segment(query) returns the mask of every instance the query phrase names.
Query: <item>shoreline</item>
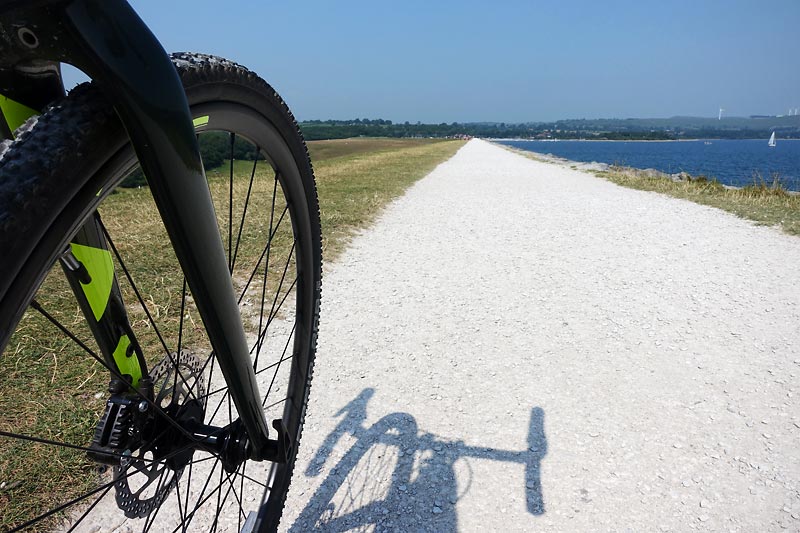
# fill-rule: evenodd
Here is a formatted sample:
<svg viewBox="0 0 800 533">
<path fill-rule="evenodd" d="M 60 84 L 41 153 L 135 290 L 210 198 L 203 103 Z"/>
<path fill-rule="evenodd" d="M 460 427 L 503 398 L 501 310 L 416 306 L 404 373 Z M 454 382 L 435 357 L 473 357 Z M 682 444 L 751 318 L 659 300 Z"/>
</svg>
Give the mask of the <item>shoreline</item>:
<svg viewBox="0 0 800 533">
<path fill-rule="evenodd" d="M 653 168 L 642 168 L 623 165 L 617 165 L 594 161 L 590 162 L 575 161 L 551 154 L 546 154 L 539 152 L 535 152 L 501 144 L 493 143 L 498 146 L 527 157 L 533 155 L 532 159 L 544 162 L 561 165 L 576 170 L 585 170 L 593 173 L 602 172 L 617 172 L 627 174 L 636 174 L 640 177 L 654 179 L 665 179 L 677 183 L 697 181 L 703 178 L 710 182 L 715 182 L 724 188 L 730 190 L 745 190 L 748 186 L 743 187 L 726 184 L 715 177 L 696 176 L 684 171 L 676 173 L 666 173 Z M 786 193 L 793 196 L 800 195 L 800 191 L 784 189 Z"/>
<path fill-rule="evenodd" d="M 575 169 L 593 171 L 608 171 L 613 165 L 596 161 L 590 162 L 583 162 L 571 160 L 551 154 L 540 153 L 500 144 L 491 139 L 491 143 L 502 148 L 531 159 L 543 162 L 555 164 Z"/>
<path fill-rule="evenodd" d="M 704 178 L 709 181 L 714 181 L 728 189 L 738 190 L 773 184 L 774 179 L 770 177 L 764 177 L 754 172 L 749 181 L 738 180 L 729 176 L 725 180 L 713 174 L 691 173 L 683 170 L 676 172 L 668 172 L 650 167 L 637 167 L 597 161 L 586 162 L 568 159 L 558 155 L 525 149 L 505 144 L 500 141 L 523 141 L 525 140 L 503 139 L 498 138 L 489 141 L 496 145 L 524 155 L 532 154 L 535 159 L 569 166 L 573 168 L 594 171 L 608 171 L 615 170 L 644 172 L 649 178 L 662 177 L 677 182 L 691 181 Z M 779 175 L 778 184 L 787 192 L 793 194 L 800 194 L 800 177 Z M 604 141 L 609 142 L 689 142 L 689 140 L 677 140 L 675 141 Z M 727 182 L 731 181 L 738 182 L 736 185 Z M 600 141 L 587 141 L 585 142 L 600 142 Z M 761 178 L 758 182 L 757 177 Z"/>
<path fill-rule="evenodd" d="M 504 141 L 525 142 L 621 142 L 665 143 L 674 142 L 691 142 L 738 141 L 760 141 L 764 139 L 758 137 L 751 138 L 739 138 L 735 139 L 725 138 L 694 138 L 672 139 L 593 139 L 581 138 L 575 139 L 571 138 L 543 139 L 515 138 L 484 138 L 490 142 Z M 791 141 L 800 142 L 800 139 L 794 138 L 780 138 L 780 142 L 787 142 Z"/>
</svg>

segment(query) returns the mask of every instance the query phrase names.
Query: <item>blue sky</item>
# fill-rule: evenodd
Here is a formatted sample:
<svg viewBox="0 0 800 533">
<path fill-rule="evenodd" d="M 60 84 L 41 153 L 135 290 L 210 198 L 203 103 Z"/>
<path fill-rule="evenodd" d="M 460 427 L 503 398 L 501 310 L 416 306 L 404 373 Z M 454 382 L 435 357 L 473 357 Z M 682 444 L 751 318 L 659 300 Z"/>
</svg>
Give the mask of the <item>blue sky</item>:
<svg viewBox="0 0 800 533">
<path fill-rule="evenodd" d="M 404 0 L 400 2 L 348 0 L 252 1 L 158 0 L 130 0 L 169 51 L 187 50 L 208 52 L 231 58 L 259 73 L 282 94 L 299 119 L 352 118 L 383 118 L 395 121 L 449 122 L 488 121 L 521 122 L 564 118 L 714 116 L 721 105 L 728 115 L 781 114 L 800 105 L 800 0 L 742 1 L 669 0 L 536 1 Z"/>
</svg>

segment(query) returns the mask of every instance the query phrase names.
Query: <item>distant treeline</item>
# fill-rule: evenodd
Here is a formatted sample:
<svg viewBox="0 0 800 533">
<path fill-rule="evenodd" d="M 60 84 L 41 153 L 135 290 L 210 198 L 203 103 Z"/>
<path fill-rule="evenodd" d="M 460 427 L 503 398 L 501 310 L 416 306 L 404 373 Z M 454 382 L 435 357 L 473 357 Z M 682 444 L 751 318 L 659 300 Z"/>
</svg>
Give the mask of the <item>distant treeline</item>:
<svg viewBox="0 0 800 533">
<path fill-rule="evenodd" d="M 364 119 L 347 120 L 309 121 L 299 123 L 305 140 L 337 139 L 355 137 L 392 137 L 396 138 L 411 137 L 449 137 L 461 135 L 477 136 L 475 124 L 470 125 L 454 123 L 428 124 L 417 123 L 413 124 L 408 122 L 395 124 L 388 120 L 378 119 L 374 120 Z"/>
<path fill-rule="evenodd" d="M 452 137 L 463 136 L 509 138 L 635 140 L 660 140 L 710 138 L 718 139 L 767 138 L 773 130 L 782 138 L 800 138 L 800 116 L 789 117 L 712 119 L 689 117 L 674 117 L 670 119 L 583 119 L 541 123 L 510 124 L 502 123 L 452 123 L 448 124 L 396 123 L 385 119 L 317 120 L 302 122 L 300 126 L 306 140 L 314 140 L 356 137 Z"/>
<path fill-rule="evenodd" d="M 705 139 L 727 139 L 768 138 L 773 130 L 781 138 L 800 138 L 800 116 L 785 117 L 712 119 L 691 117 L 675 117 L 668 119 L 586 119 L 566 120 L 549 123 L 508 124 L 504 123 L 452 123 L 428 124 L 404 122 L 398 123 L 383 119 L 315 120 L 301 122 L 300 127 L 306 141 L 358 137 L 384 137 L 403 138 L 426 137 L 470 137 L 546 139 L 648 140 Z M 200 147 L 205 167 L 209 169 L 218 167 L 230 158 L 232 149 L 234 159 L 253 160 L 256 155 L 255 146 L 238 137 L 231 148 L 231 136 L 224 132 L 210 132 L 199 136 Z M 147 184 L 141 172 L 136 171 L 122 183 L 123 187 L 134 187 Z"/>
<path fill-rule="evenodd" d="M 198 137 L 202 159 L 206 169 L 212 169 L 220 166 L 225 162 L 231 159 L 231 152 L 234 159 L 243 160 L 254 160 L 256 156 L 256 147 L 251 143 L 241 138 L 234 138 L 231 147 L 232 136 L 225 132 L 209 132 Z M 146 185 L 146 180 L 143 173 L 138 168 L 121 183 L 122 187 L 132 188 Z"/>
<path fill-rule="evenodd" d="M 233 139 L 233 146 L 231 146 L 232 137 L 228 133 L 222 132 L 209 132 L 198 137 L 202 159 L 206 169 L 216 168 L 226 161 L 230 159 L 232 153 L 233 159 L 242 160 L 254 160 L 257 154 L 255 145 L 239 137 Z"/>
</svg>

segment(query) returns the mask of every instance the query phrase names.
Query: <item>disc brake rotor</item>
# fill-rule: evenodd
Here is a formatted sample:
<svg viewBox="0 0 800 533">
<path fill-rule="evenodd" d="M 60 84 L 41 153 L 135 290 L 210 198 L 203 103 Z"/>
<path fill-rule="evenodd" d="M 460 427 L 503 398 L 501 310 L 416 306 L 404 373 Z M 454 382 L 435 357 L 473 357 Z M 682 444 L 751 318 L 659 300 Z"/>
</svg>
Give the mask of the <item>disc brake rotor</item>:
<svg viewBox="0 0 800 533">
<path fill-rule="evenodd" d="M 147 516 L 162 503 L 179 480 L 185 466 L 191 458 L 193 449 L 175 426 L 188 416 L 202 419 L 205 407 L 206 390 L 202 373 L 203 364 L 192 352 L 182 350 L 179 355 L 173 354 L 158 363 L 149 373 L 154 385 L 155 396 L 154 403 L 161 408 L 174 423 L 164 420 L 163 414 L 155 413 L 155 434 L 129 456 L 121 459 L 119 466 L 114 466 L 114 473 L 117 505 L 128 518 L 142 518 Z"/>
</svg>

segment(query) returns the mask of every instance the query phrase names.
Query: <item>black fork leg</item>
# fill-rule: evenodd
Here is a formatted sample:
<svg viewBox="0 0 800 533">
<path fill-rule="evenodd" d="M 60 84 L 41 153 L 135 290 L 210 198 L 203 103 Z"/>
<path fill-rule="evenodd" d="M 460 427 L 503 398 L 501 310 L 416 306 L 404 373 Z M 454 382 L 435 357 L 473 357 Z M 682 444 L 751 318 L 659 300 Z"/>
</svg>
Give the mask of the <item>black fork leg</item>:
<svg viewBox="0 0 800 533">
<path fill-rule="evenodd" d="M 249 438 L 253 459 L 262 458 L 267 449 L 268 428 L 260 403 L 260 397 L 210 195 L 207 187 L 190 113 L 180 80 L 169 58 L 153 35 L 127 3 L 121 0 L 76 0 L 67 4 L 57 18 L 64 24 L 56 30 L 68 36 L 58 44 L 66 48 L 69 61 L 81 68 L 101 85 L 112 101 L 130 137 L 205 326 L 220 367 Z"/>
</svg>

